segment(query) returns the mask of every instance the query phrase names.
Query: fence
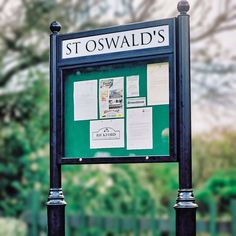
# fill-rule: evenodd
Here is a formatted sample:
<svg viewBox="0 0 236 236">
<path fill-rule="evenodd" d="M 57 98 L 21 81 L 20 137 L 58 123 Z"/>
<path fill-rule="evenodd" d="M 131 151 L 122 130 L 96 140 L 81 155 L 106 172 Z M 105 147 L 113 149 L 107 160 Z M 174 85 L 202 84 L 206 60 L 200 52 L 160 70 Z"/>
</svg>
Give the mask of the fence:
<svg viewBox="0 0 236 236">
<path fill-rule="evenodd" d="M 157 219 L 155 218 L 145 218 L 130 216 L 92 216 L 80 214 L 81 215 L 67 215 L 66 222 L 66 235 L 69 236 L 138 236 L 167 236 L 165 235 L 174 236 L 175 234 L 175 218 L 174 211 L 172 208 L 170 216 L 165 219 L 161 218 Z M 213 201 L 210 202 L 209 209 L 209 220 L 197 220 L 197 235 L 201 234 L 214 236 L 219 235 L 225 235 L 236 236 L 236 199 L 232 199 L 230 204 L 231 214 L 231 219 L 223 221 L 217 220 L 217 204 Z M 35 195 L 32 202 L 31 210 L 23 214 L 22 219 L 26 222 L 28 230 L 28 236 L 37 236 L 46 235 L 47 227 L 46 212 L 39 212 L 39 207 L 37 204 L 37 195 Z"/>
</svg>

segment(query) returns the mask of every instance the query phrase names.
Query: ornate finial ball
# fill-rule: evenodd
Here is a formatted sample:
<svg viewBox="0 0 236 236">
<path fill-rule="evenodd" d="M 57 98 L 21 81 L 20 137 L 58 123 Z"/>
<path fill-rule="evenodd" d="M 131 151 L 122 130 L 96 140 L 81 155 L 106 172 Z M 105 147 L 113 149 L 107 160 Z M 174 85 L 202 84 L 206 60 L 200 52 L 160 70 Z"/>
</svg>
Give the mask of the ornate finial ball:
<svg viewBox="0 0 236 236">
<path fill-rule="evenodd" d="M 185 14 L 189 11 L 190 7 L 189 2 L 185 0 L 181 0 L 178 4 L 177 8 L 178 10 L 181 14 Z"/>
<path fill-rule="evenodd" d="M 58 33 L 61 29 L 61 24 L 59 22 L 55 21 L 51 23 L 50 28 L 51 32 L 54 33 Z"/>
</svg>

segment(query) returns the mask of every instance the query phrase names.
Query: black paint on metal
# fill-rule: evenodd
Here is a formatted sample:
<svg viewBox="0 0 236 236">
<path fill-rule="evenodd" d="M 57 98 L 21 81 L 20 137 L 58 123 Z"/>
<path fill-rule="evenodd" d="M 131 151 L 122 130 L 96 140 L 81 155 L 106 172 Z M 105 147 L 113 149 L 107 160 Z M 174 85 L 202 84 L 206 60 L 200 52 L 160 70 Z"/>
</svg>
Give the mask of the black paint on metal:
<svg viewBox="0 0 236 236">
<path fill-rule="evenodd" d="M 176 236 L 196 236 L 196 211 L 197 205 L 193 194 L 192 185 L 192 165 L 191 158 L 192 160 L 191 139 L 191 94 L 190 58 L 190 18 L 187 13 L 190 8 L 188 1 L 183 0 L 179 2 L 178 7 L 180 14 L 177 19 L 177 46 L 178 44 L 177 53 L 177 66 L 178 70 L 177 83 L 178 111 L 178 118 L 177 122 L 178 126 L 178 151 L 177 149 L 179 164 L 179 190 L 175 206 L 176 212 Z"/>
<path fill-rule="evenodd" d="M 65 236 L 65 206 L 66 204 L 61 187 L 61 166 L 58 161 L 61 154 L 61 132 L 60 128 L 61 118 L 61 96 L 61 92 L 60 85 L 57 78 L 57 35 L 61 28 L 60 24 L 57 22 L 53 22 L 50 27 L 52 33 L 50 36 L 50 187 L 47 205 L 48 211 L 48 236 Z"/>
<path fill-rule="evenodd" d="M 157 156 L 135 156 L 133 157 L 115 157 L 109 158 L 111 157 L 107 157 L 101 158 L 103 157 L 97 158 L 85 158 L 77 157 L 61 158 L 61 164 L 67 165 L 76 164 L 76 165 L 81 164 L 119 164 L 138 163 L 153 163 L 157 162 L 161 163 L 172 162 L 176 162 L 176 160 L 175 159 L 171 160 L 169 156 L 155 157 Z"/>
<path fill-rule="evenodd" d="M 50 27 L 52 33 L 50 37 L 50 139 L 50 188 L 47 205 L 48 209 L 48 236 L 65 236 L 65 208 L 66 204 L 61 187 L 61 165 L 68 164 L 92 164 L 121 163 L 143 163 L 168 162 L 179 161 L 179 190 L 175 206 L 176 212 L 176 236 L 196 236 L 196 211 L 197 205 L 193 193 L 192 186 L 191 141 L 191 111 L 190 76 L 190 44 L 189 15 L 187 15 L 189 8 L 188 1 L 183 0 L 178 3 L 178 8 L 180 15 L 176 18 L 160 21 L 129 25 L 73 34 L 61 35 L 57 35 L 61 28 L 59 22 L 53 22 Z M 154 60 L 159 58 L 169 61 L 171 66 L 170 74 L 174 74 L 170 84 L 170 119 L 171 155 L 172 159 L 168 156 L 151 156 L 147 157 L 143 156 L 130 158 L 128 157 L 100 158 L 64 157 L 64 143 L 63 102 L 64 94 L 63 81 L 67 73 L 82 67 L 94 66 L 143 61 Z M 168 21 L 170 23 L 170 27 L 176 34 L 170 36 L 170 46 L 159 50 L 137 50 L 128 55 L 128 52 L 109 54 L 106 55 L 64 60 L 61 59 L 61 48 L 62 40 L 79 36 L 84 37 L 90 35 L 102 34 L 115 32 L 117 29 L 121 31 L 137 28 L 141 25 L 145 28 L 160 23 L 164 23 Z"/>
</svg>

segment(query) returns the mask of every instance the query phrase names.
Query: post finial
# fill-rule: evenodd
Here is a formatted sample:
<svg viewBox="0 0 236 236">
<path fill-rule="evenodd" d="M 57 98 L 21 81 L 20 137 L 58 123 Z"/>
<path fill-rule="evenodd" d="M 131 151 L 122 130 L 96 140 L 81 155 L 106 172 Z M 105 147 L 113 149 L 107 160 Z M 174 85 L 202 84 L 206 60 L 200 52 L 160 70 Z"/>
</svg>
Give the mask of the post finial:
<svg viewBox="0 0 236 236">
<path fill-rule="evenodd" d="M 181 15 L 182 14 L 187 14 L 188 10 L 189 12 L 190 7 L 189 2 L 186 0 L 183 0 L 179 1 L 179 2 L 177 6 L 177 8 Z"/>
<path fill-rule="evenodd" d="M 58 33 L 61 29 L 61 24 L 59 22 L 55 21 L 53 21 L 50 26 L 50 29 L 52 33 Z"/>
</svg>

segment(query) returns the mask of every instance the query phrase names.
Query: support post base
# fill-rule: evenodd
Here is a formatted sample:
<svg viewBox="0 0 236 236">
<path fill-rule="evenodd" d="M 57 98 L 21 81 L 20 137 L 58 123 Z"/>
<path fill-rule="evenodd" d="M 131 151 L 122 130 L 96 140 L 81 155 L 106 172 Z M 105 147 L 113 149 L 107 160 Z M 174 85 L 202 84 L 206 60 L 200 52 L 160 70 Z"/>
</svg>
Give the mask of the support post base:
<svg viewBox="0 0 236 236">
<path fill-rule="evenodd" d="M 51 188 L 49 192 L 48 200 L 47 204 L 48 214 L 47 213 L 48 219 L 48 236 L 65 236 L 65 209 L 66 203 L 64 200 L 64 196 L 61 188 Z"/>
<path fill-rule="evenodd" d="M 174 207 L 176 211 L 176 236 L 196 236 L 196 210 L 198 206 L 195 202 L 195 200 L 192 189 L 182 189 L 180 190 L 179 190 L 177 199 L 175 204 Z"/>
</svg>

